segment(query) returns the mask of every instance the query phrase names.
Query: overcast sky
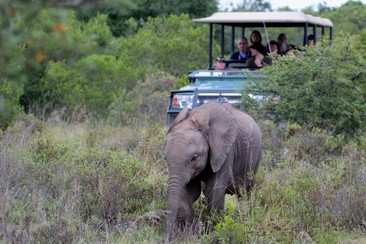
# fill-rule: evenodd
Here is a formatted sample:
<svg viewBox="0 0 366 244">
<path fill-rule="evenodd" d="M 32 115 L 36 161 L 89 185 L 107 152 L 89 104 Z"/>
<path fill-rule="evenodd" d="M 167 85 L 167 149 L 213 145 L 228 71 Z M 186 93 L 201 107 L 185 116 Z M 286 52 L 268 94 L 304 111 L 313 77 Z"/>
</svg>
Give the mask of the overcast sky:
<svg viewBox="0 0 366 244">
<path fill-rule="evenodd" d="M 337 7 L 341 5 L 346 2 L 348 1 L 346 0 L 295 0 L 268 0 L 271 4 L 273 9 L 276 9 L 280 7 L 288 6 L 292 9 L 300 10 L 306 7 L 311 6 L 316 6 L 320 3 L 326 3 L 328 7 L 329 6 L 332 7 Z M 240 0 L 219 0 L 220 7 L 221 9 L 230 8 L 231 2 L 235 5 L 244 1 Z M 366 0 L 362 0 L 362 2 L 366 3 Z"/>
</svg>

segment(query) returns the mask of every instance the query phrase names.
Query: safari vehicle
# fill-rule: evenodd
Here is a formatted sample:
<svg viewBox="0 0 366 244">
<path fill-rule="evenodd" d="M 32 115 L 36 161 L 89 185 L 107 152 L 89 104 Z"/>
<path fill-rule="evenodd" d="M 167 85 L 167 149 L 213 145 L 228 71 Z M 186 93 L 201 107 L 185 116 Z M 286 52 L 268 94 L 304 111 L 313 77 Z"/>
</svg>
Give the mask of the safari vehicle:
<svg viewBox="0 0 366 244">
<path fill-rule="evenodd" d="M 249 62 L 244 63 L 237 61 L 229 60 L 225 60 L 226 49 L 229 47 L 232 54 L 235 50 L 235 38 L 245 37 L 246 29 L 263 28 L 265 35 L 265 42 L 269 44 L 268 35 L 268 28 L 283 28 L 280 30 L 291 28 L 300 28 L 303 35 L 302 41 L 304 46 L 307 44 L 309 34 L 313 34 L 315 43 L 319 35 L 322 39 L 329 37 L 329 43 L 331 43 L 333 36 L 333 24 L 330 20 L 305 14 L 300 12 L 219 12 L 205 18 L 195 19 L 193 21 L 199 23 L 205 23 L 209 25 L 208 66 L 208 70 L 199 70 L 191 72 L 188 76 L 190 84 L 178 90 L 171 91 L 170 96 L 167 114 L 167 124 L 170 124 L 184 107 L 193 108 L 214 100 L 221 102 L 227 102 L 244 110 L 246 109 L 241 106 L 241 96 L 249 80 L 256 82 L 266 78 L 259 69 L 253 66 L 253 62 Z M 214 33 L 219 33 L 220 51 L 220 58 L 225 64 L 225 68 L 218 70 L 213 67 L 213 43 L 215 39 Z M 263 99 L 263 96 L 252 94 L 253 98 L 258 100 Z M 224 43 L 229 39 L 229 43 Z M 230 35 L 228 39 L 228 31 Z"/>
</svg>

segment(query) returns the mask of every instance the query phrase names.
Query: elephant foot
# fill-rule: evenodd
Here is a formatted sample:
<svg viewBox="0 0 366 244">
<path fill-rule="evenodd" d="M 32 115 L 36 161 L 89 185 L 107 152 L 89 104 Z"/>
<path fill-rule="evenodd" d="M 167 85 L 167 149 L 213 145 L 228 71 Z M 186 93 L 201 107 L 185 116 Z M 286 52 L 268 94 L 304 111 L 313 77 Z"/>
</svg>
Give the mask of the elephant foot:
<svg viewBox="0 0 366 244">
<path fill-rule="evenodd" d="M 202 228 L 201 223 L 198 218 L 195 218 L 190 221 L 178 221 L 175 225 L 175 226 L 170 227 L 169 241 L 170 242 L 166 242 L 166 239 L 164 243 L 168 243 L 177 242 L 186 240 L 191 236 L 199 234 Z"/>
</svg>

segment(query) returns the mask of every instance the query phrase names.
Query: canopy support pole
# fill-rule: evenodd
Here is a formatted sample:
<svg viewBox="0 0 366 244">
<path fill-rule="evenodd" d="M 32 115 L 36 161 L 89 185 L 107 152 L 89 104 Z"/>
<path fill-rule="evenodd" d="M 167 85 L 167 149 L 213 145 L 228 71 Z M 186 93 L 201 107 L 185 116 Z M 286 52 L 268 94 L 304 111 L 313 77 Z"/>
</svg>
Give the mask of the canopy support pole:
<svg viewBox="0 0 366 244">
<path fill-rule="evenodd" d="M 235 49 L 235 27 L 233 24 L 232 28 L 231 37 L 231 52 L 234 53 Z"/>
<path fill-rule="evenodd" d="M 331 27 L 330 26 L 329 31 L 330 45 L 332 45 L 333 35 L 333 28 Z"/>
<path fill-rule="evenodd" d="M 314 44 L 316 44 L 317 40 L 317 27 L 314 23 L 313 30 L 314 40 Z"/>
<path fill-rule="evenodd" d="M 304 34 L 303 45 L 306 46 L 307 45 L 308 33 L 308 23 L 305 23 L 304 28 Z"/>
<path fill-rule="evenodd" d="M 245 34 L 246 30 L 244 26 L 241 28 L 241 38 L 244 38 L 245 36 Z"/>
<path fill-rule="evenodd" d="M 209 61 L 209 67 L 207 68 L 212 69 L 212 58 L 213 54 L 212 54 L 213 38 L 213 24 L 210 24 L 209 27 L 209 47 L 208 51 Z"/>
<path fill-rule="evenodd" d="M 221 44 L 221 53 L 220 57 L 223 58 L 224 58 L 225 46 L 224 37 L 225 39 L 224 33 L 225 35 L 225 27 L 223 23 L 221 26 L 221 36 L 220 40 Z"/>
</svg>

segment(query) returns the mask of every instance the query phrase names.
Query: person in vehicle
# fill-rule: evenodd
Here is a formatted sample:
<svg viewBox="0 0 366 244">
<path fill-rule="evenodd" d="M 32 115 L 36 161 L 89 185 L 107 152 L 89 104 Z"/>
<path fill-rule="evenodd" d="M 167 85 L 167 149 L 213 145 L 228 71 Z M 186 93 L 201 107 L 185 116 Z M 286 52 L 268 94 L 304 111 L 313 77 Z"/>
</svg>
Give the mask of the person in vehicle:
<svg viewBox="0 0 366 244">
<path fill-rule="evenodd" d="M 278 53 L 281 55 L 286 55 L 291 49 L 291 47 L 288 42 L 288 38 L 287 38 L 286 34 L 282 33 L 278 36 L 278 48 L 279 46 Z"/>
<path fill-rule="evenodd" d="M 217 70 L 224 70 L 226 65 L 224 61 L 225 60 L 221 58 L 217 58 L 215 61 L 214 65 L 214 69 Z"/>
<path fill-rule="evenodd" d="M 308 35 L 307 40 L 307 46 L 310 47 L 315 47 L 315 36 L 313 34 L 309 34 L 311 35 Z"/>
<path fill-rule="evenodd" d="M 251 45 L 250 48 L 254 49 L 261 53 L 263 55 L 267 55 L 267 51 L 266 47 L 262 44 L 262 37 L 259 31 L 255 30 L 251 33 L 250 38 Z"/>
<path fill-rule="evenodd" d="M 262 62 L 264 58 L 264 56 L 259 52 L 255 49 L 251 48 L 249 48 L 248 41 L 245 37 L 243 38 L 242 38 L 237 42 L 237 46 L 239 51 L 235 52 L 231 55 L 230 60 L 235 60 L 239 61 L 246 62 L 251 58 L 254 58 L 254 62 L 257 67 L 262 67 Z"/>
<path fill-rule="evenodd" d="M 272 56 L 278 56 L 279 54 L 279 49 L 278 44 L 275 40 L 271 40 L 268 46 L 268 48 L 267 52 Z"/>
</svg>

